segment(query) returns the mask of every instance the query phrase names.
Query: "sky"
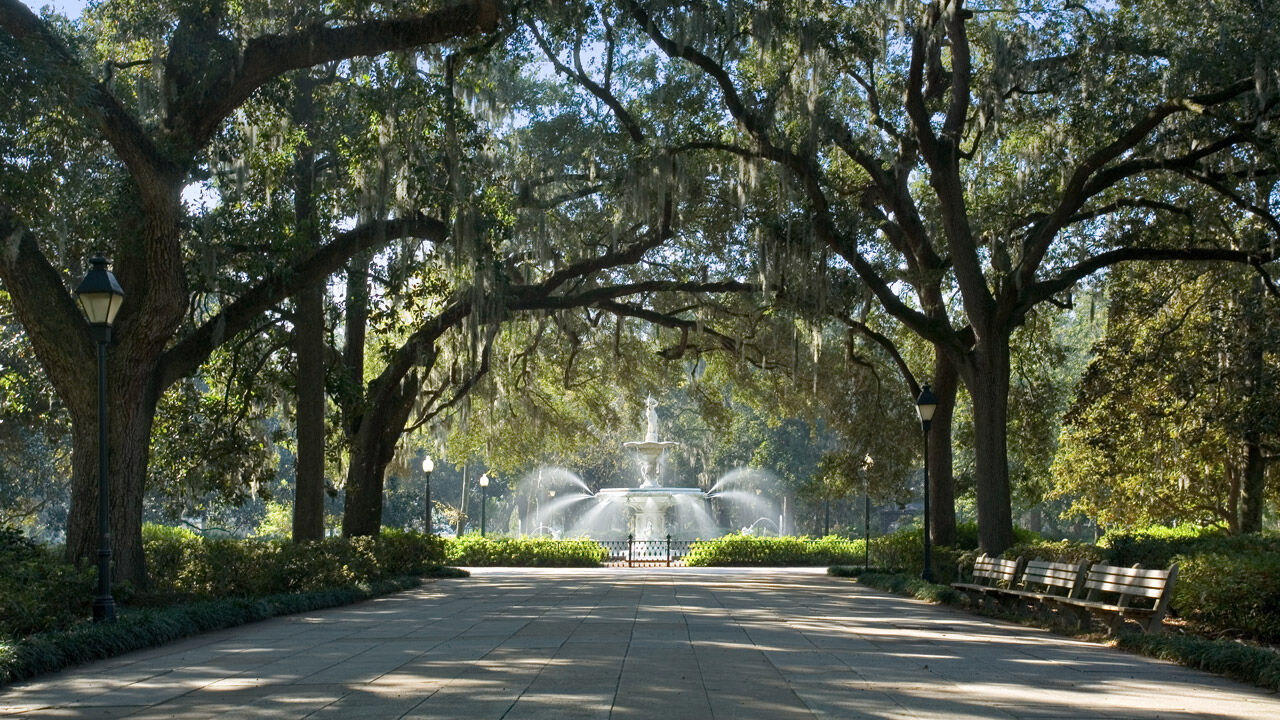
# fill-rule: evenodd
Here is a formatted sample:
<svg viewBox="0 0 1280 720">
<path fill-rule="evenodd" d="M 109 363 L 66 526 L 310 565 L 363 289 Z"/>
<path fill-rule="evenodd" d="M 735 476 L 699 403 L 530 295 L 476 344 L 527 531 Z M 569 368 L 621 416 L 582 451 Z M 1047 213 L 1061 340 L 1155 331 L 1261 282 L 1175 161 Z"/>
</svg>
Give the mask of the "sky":
<svg viewBox="0 0 1280 720">
<path fill-rule="evenodd" d="M 54 10 L 72 18 L 76 18 L 80 16 L 88 0 L 23 0 L 24 4 L 36 11 L 47 5 L 52 6 Z"/>
</svg>

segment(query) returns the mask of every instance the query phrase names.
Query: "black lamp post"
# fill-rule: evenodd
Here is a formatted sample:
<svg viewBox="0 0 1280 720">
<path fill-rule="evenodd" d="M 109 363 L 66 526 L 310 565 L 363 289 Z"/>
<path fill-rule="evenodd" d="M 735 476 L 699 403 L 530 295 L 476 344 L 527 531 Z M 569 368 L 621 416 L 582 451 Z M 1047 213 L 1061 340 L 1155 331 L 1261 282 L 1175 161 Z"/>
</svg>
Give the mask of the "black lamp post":
<svg viewBox="0 0 1280 720">
<path fill-rule="evenodd" d="M 923 538 L 923 554 L 924 566 L 921 578 L 928 582 L 933 582 L 934 578 L 931 565 L 930 506 L 929 477 L 929 432 L 932 418 L 937 407 L 937 400 L 928 384 L 924 384 L 916 401 L 916 408 L 921 421 L 924 438 L 924 455 L 923 500 L 924 504 L 923 521 L 924 525 Z"/>
<path fill-rule="evenodd" d="M 95 622 L 115 622 L 114 600 L 111 594 L 110 542 L 106 375 L 106 359 L 107 347 L 111 339 L 111 329 L 124 296 L 122 289 L 109 269 L 109 261 L 99 253 L 90 260 L 91 268 L 75 292 L 82 310 L 88 321 L 97 344 L 98 394 L 98 444 L 99 466 L 98 511 L 99 544 L 98 555 L 98 593 L 93 604 L 93 617 Z"/>
<path fill-rule="evenodd" d="M 486 531 L 486 517 L 487 495 L 487 489 L 490 480 L 488 475 L 485 473 L 479 478 L 479 483 L 482 489 L 481 522 L 481 537 L 485 537 Z"/>
<path fill-rule="evenodd" d="M 428 454 L 423 457 L 422 466 L 425 475 L 424 488 L 424 495 L 425 509 L 424 522 L 425 534 L 430 535 L 433 529 L 433 511 L 431 499 L 431 474 L 434 468 L 433 458 Z"/>
<path fill-rule="evenodd" d="M 869 569 L 870 524 L 869 526 L 870 509 L 869 488 L 869 476 L 871 468 L 874 463 L 873 459 L 868 453 L 864 459 L 864 569 Z"/>
</svg>

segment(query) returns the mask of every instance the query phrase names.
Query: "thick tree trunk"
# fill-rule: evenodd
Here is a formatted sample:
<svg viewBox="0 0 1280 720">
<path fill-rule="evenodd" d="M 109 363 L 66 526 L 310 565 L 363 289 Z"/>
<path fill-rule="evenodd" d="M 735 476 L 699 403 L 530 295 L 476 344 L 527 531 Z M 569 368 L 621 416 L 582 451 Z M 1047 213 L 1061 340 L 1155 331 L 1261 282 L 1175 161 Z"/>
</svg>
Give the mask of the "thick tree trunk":
<svg viewBox="0 0 1280 720">
<path fill-rule="evenodd" d="M 933 382 L 932 386 L 938 403 L 930 427 L 929 445 L 930 453 L 928 460 L 931 496 L 931 537 L 933 544 L 953 546 L 956 539 L 955 486 L 953 470 L 952 437 L 952 426 L 958 382 L 958 376 L 954 365 L 942 351 L 936 349 Z"/>
<path fill-rule="evenodd" d="M 393 387 L 377 387 L 371 393 L 371 402 L 351 443 L 342 531 L 344 537 L 376 535 L 380 533 L 383 502 L 383 489 L 386 469 L 393 458 L 396 446 L 412 411 L 421 382 L 414 373 L 410 373 L 402 380 L 393 383 Z"/>
<path fill-rule="evenodd" d="M 370 259 L 368 255 L 363 253 L 353 258 L 348 264 L 344 309 L 344 337 L 343 357 L 344 377 L 339 396 L 343 415 L 344 433 L 348 439 L 352 440 L 361 423 L 363 396 L 365 385 L 364 365 L 369 305 L 368 270 Z"/>
<path fill-rule="evenodd" d="M 297 442 L 295 494 L 292 535 L 295 543 L 321 539 L 324 535 L 325 408 L 326 400 L 325 389 L 324 286 L 318 285 L 301 293 L 295 298 L 294 349 L 296 360 L 296 434 Z"/>
<path fill-rule="evenodd" d="M 990 554 L 1000 554 L 1014 543 L 1013 537 L 1007 447 L 1007 427 L 1010 366 L 1007 338 L 996 337 L 983 343 L 970 356 L 971 364 L 965 378 L 973 405 L 977 508 L 980 549 Z"/>
<path fill-rule="evenodd" d="M 1248 432 L 1245 438 L 1245 463 L 1239 496 L 1239 523 L 1238 532 L 1243 533 L 1252 533 L 1261 532 L 1263 528 L 1263 513 L 1266 471 L 1266 462 L 1260 444 L 1260 435 L 1256 432 Z"/>
<path fill-rule="evenodd" d="M 292 538 L 295 543 L 322 539 L 324 535 L 325 403 L 325 356 L 326 352 L 324 310 L 325 283 L 319 282 L 295 296 L 292 340 L 295 357 L 296 428 L 295 497 L 293 512 Z M 314 207 L 315 152 L 309 138 L 311 124 L 314 118 L 313 81 L 303 72 L 295 80 L 296 96 L 292 119 L 309 135 L 299 146 L 294 165 L 294 194 L 295 232 L 297 243 L 301 248 L 313 248 L 319 244 Z"/>
<path fill-rule="evenodd" d="M 1262 447 L 1262 435 L 1256 424 L 1256 417 L 1267 415 L 1261 407 L 1255 411 L 1249 406 L 1265 395 L 1265 373 L 1266 327 L 1265 288 L 1260 278 L 1253 278 L 1252 289 L 1240 302 L 1244 345 L 1240 366 L 1244 377 L 1244 393 L 1247 400 L 1244 422 L 1248 424 L 1243 434 L 1245 459 L 1239 497 L 1239 533 L 1254 533 L 1262 530 L 1266 473 L 1266 464 Z"/>
<path fill-rule="evenodd" d="M 131 366 L 114 352 L 108 352 L 108 486 L 113 582 L 129 582 L 139 589 L 147 586 L 146 566 L 141 537 L 141 530 L 151 432 L 157 397 L 149 382 L 154 376 L 150 369 Z M 73 427 L 72 490 L 67 525 L 66 555 L 70 561 L 90 565 L 97 556 L 99 537 L 97 509 L 99 487 L 96 388 L 90 379 L 91 401 L 70 407 Z"/>
</svg>

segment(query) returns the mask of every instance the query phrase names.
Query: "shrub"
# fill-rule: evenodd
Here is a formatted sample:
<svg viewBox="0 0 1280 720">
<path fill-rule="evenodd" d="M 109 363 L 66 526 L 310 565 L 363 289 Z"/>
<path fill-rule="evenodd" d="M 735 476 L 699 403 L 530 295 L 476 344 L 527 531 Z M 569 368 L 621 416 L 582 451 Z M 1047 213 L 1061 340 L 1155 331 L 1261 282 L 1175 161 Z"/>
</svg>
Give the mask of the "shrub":
<svg viewBox="0 0 1280 720">
<path fill-rule="evenodd" d="M 1179 616 L 1211 632 L 1227 631 L 1270 643 L 1280 642 L 1280 558 L 1279 554 L 1263 552 L 1229 554 L 1214 552 L 1174 557 L 1179 566 L 1179 574 L 1174 585 L 1172 606 Z"/>
<path fill-rule="evenodd" d="M 96 580 L 96 570 L 92 568 L 79 569 L 68 563 L 56 552 L 31 541 L 15 528 L 0 527 L 0 637 L 21 637 L 44 629 L 68 626 L 89 614 Z"/>
<path fill-rule="evenodd" d="M 608 556 L 607 550 L 597 542 L 588 539 L 558 540 L 543 538 L 491 538 L 474 535 L 465 536 L 447 541 L 446 558 L 450 564 L 469 566 L 579 567 L 599 567 Z"/>
<path fill-rule="evenodd" d="M 965 522 L 956 524 L 956 539 L 954 547 L 961 550 L 976 550 L 979 546 L 978 526 L 976 522 Z M 1015 544 L 1032 544 L 1042 541 L 1040 535 L 1030 530 L 1015 526 L 1013 530 Z"/>
<path fill-rule="evenodd" d="M 1150 568 L 1167 567 L 1176 555 L 1191 553 L 1207 548 L 1220 541 L 1228 539 L 1221 529 L 1186 526 L 1175 527 L 1151 526 L 1108 532 L 1099 542 L 1099 547 L 1104 549 L 1105 562 L 1115 565 L 1126 566 L 1137 564 Z"/>
<path fill-rule="evenodd" d="M 917 576 L 905 573 L 863 572 L 859 573 L 849 568 L 831 568 L 828 573 L 838 576 L 856 577 L 859 582 L 878 589 L 897 594 L 912 596 L 925 601 L 953 605 L 964 605 L 967 601 L 964 594 L 944 584 L 927 582 Z"/>
<path fill-rule="evenodd" d="M 747 535 L 729 535 L 713 540 L 696 542 L 685 560 L 686 564 L 692 566 L 785 566 L 862 565 L 868 556 L 873 567 L 889 570 L 920 573 L 923 566 L 923 535 L 920 529 L 908 529 L 872 539 L 867 553 L 864 539 L 850 539 L 834 536 L 815 539 L 804 537 L 759 537 Z M 947 547 L 934 546 L 932 563 L 939 580 L 953 577 L 958 554 Z"/>
<path fill-rule="evenodd" d="M 1052 541 L 1041 541 L 1017 544 L 1006 551 L 1002 557 L 1009 559 L 1024 558 L 1028 560 L 1041 559 L 1052 562 L 1071 563 L 1087 562 L 1091 564 L 1104 561 L 1104 554 L 1098 547 L 1090 544 L 1068 540 Z"/>
<path fill-rule="evenodd" d="M 695 542 L 684 560 L 687 566 L 814 566 L 862 563 L 865 544 L 861 540 L 853 540 L 832 536 L 816 539 L 801 537 L 761 537 L 738 534 L 731 534 L 712 540 Z"/>
<path fill-rule="evenodd" d="M 143 531 L 144 550 L 148 559 L 150 578 L 154 592 L 205 597 L 257 596 L 346 586 L 388 577 L 422 574 L 444 561 L 444 544 L 438 537 L 387 529 L 378 537 L 332 538 L 306 543 L 261 539 L 235 540 L 203 538 L 187 530 L 147 524 Z"/>
</svg>

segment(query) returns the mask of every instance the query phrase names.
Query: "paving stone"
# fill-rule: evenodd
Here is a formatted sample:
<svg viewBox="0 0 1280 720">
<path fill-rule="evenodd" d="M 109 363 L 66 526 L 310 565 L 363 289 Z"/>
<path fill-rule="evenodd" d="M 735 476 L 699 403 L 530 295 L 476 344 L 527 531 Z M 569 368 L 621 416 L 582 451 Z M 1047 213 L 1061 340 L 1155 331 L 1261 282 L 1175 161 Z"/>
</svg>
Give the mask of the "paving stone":
<svg viewBox="0 0 1280 720">
<path fill-rule="evenodd" d="M 1049 633 L 881 593 L 807 569 L 664 569 L 476 569 L 469 580 L 445 581 L 370 602 L 262 622 L 74 668 L 0 690 L 0 716 L 112 720 L 306 718 L 501 720 L 752 720 L 895 718 L 1114 718 L 1186 720 L 1205 717 L 1271 720 L 1280 716 L 1280 697 L 1218 677 Z"/>
</svg>

